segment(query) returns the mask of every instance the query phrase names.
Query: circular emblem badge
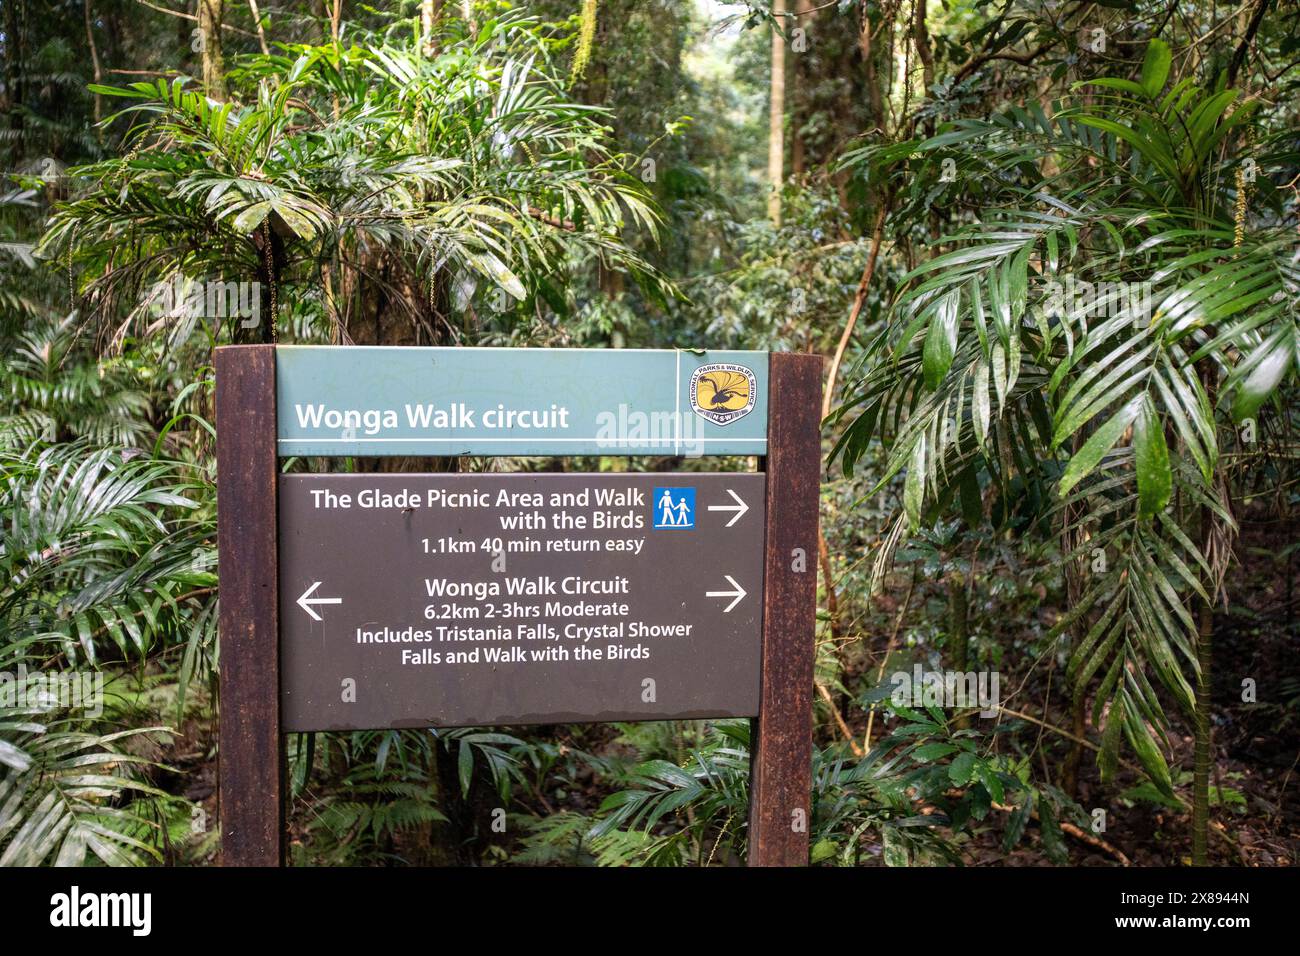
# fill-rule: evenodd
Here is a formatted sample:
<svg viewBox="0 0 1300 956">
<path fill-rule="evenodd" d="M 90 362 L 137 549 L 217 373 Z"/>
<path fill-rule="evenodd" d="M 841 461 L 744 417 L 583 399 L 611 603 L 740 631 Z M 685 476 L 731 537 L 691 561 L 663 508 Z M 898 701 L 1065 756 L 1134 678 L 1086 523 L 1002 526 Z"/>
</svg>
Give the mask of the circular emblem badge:
<svg viewBox="0 0 1300 956">
<path fill-rule="evenodd" d="M 757 386 L 755 372 L 744 366 L 726 363 L 702 365 L 693 372 L 689 387 L 690 404 L 695 413 L 704 419 L 718 425 L 727 425 L 745 416 L 755 407 Z"/>
</svg>

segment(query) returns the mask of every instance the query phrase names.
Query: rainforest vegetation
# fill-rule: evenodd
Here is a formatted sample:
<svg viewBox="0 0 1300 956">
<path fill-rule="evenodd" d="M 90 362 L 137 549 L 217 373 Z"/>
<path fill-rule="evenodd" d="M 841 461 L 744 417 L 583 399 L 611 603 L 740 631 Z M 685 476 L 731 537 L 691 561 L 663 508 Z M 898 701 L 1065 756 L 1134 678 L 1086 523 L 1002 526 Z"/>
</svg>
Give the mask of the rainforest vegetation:
<svg viewBox="0 0 1300 956">
<path fill-rule="evenodd" d="M 207 865 L 221 862 L 217 799 L 220 706 L 213 350 L 230 343 L 732 349 L 814 352 L 825 357 L 810 860 L 820 866 L 1294 864 L 1300 848 L 1300 564 L 1300 5 L 1294 0 L 483 0 L 0 0 L 0 865 Z M 727 866 L 746 859 L 750 726 L 745 720 L 294 734 L 287 739 L 289 862 L 299 865 Z M 751 470 L 752 459 L 285 459 L 289 471 L 584 471 Z M 981 699 L 955 706 L 927 674 L 970 675 Z"/>
</svg>

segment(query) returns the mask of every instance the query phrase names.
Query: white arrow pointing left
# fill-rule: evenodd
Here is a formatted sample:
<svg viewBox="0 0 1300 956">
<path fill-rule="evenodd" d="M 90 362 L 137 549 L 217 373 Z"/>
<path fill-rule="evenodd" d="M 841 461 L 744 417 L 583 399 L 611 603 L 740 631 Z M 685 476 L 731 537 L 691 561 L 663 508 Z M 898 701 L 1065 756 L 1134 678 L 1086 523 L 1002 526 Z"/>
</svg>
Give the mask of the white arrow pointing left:
<svg viewBox="0 0 1300 956">
<path fill-rule="evenodd" d="M 342 604 L 342 599 L 337 597 L 333 598 L 312 598 L 311 596 L 322 583 L 317 581 L 310 586 L 296 602 L 301 607 L 316 621 L 322 621 L 321 617 L 311 605 L 336 604 Z"/>
<path fill-rule="evenodd" d="M 730 611 L 748 594 L 731 575 L 725 575 L 724 576 L 734 590 L 728 591 L 709 591 L 705 592 L 707 597 L 732 597 L 733 599 L 724 610 L 724 614 Z"/>
</svg>

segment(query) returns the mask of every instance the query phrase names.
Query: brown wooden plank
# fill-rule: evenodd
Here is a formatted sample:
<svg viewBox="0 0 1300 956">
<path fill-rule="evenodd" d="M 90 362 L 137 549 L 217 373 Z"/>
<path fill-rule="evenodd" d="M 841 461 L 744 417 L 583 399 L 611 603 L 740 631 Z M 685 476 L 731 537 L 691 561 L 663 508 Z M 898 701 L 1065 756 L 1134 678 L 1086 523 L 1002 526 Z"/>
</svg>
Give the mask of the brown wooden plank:
<svg viewBox="0 0 1300 956">
<path fill-rule="evenodd" d="M 820 429 L 822 357 L 808 354 L 772 354 L 770 358 L 765 553 L 766 557 L 760 714 L 753 722 L 748 864 L 752 866 L 796 866 L 808 863 L 811 804 L 812 691 L 815 635 L 817 538 L 821 460 Z"/>
<path fill-rule="evenodd" d="M 280 719 L 278 641 L 277 485 L 275 347 L 268 345 L 218 347 L 215 354 L 220 614 L 220 810 L 223 866 L 280 866 L 283 861 L 284 829 L 284 758 Z"/>
</svg>

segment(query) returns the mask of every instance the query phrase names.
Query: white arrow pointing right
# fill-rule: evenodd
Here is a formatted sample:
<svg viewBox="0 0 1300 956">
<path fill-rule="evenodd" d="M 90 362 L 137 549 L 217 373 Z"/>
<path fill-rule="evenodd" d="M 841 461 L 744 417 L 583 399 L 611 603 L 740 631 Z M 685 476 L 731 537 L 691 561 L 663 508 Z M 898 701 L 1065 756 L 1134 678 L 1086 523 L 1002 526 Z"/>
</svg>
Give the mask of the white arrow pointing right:
<svg viewBox="0 0 1300 956">
<path fill-rule="evenodd" d="M 737 504 L 731 505 L 726 504 L 720 505 L 709 505 L 707 510 L 712 511 L 732 511 L 736 512 L 729 522 L 727 522 L 726 527 L 731 527 L 749 510 L 749 506 L 731 488 L 726 489 L 728 493 Z"/>
<path fill-rule="evenodd" d="M 724 613 L 730 612 L 746 595 L 747 593 L 738 583 L 734 578 L 729 575 L 723 575 L 734 590 L 728 591 L 710 591 L 706 592 L 706 596 L 711 597 L 732 597 L 733 599 L 729 605 L 724 609 Z"/>
<path fill-rule="evenodd" d="M 321 621 L 322 618 L 311 605 L 328 604 L 342 604 L 342 598 L 312 598 L 311 596 L 322 583 L 318 581 L 312 584 L 300 597 L 296 603 L 316 621 Z"/>
</svg>

